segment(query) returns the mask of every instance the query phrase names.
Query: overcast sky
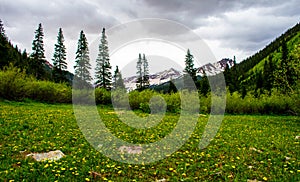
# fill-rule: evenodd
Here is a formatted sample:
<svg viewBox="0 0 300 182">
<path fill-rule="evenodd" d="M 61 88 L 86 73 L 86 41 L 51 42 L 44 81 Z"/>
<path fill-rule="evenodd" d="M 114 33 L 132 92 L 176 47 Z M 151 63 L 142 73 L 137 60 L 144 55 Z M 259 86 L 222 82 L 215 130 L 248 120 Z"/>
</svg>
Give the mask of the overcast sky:
<svg viewBox="0 0 300 182">
<path fill-rule="evenodd" d="M 228 57 L 233 58 L 234 54 L 239 62 L 261 49 L 279 35 L 296 24 L 300 19 L 300 0 L 251 0 L 179 0 L 81 0 L 0 0 L 0 17 L 4 24 L 6 33 L 10 40 L 20 48 L 31 52 L 31 47 L 34 36 L 34 32 L 37 28 L 39 23 L 42 23 L 44 30 L 44 41 L 46 58 L 51 62 L 58 30 L 61 26 L 65 37 L 65 44 L 67 48 L 67 59 L 69 67 L 73 67 L 75 54 L 80 30 L 84 30 L 87 36 L 89 43 L 99 37 L 102 27 L 110 28 L 117 25 L 141 18 L 159 18 L 172 20 L 180 23 L 188 27 L 200 37 L 201 37 L 210 48 L 217 60 Z"/>
</svg>

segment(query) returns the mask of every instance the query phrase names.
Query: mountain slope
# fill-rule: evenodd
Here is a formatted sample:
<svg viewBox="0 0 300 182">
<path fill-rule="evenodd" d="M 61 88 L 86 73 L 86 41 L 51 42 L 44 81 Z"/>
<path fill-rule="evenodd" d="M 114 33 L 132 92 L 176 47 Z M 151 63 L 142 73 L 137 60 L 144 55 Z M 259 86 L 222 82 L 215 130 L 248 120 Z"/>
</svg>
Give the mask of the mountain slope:
<svg viewBox="0 0 300 182">
<path fill-rule="evenodd" d="M 226 83 L 229 88 L 231 92 L 236 91 L 253 91 L 262 90 L 266 89 L 266 85 L 269 85 L 267 89 L 271 90 L 272 88 L 281 87 L 279 84 L 282 84 L 282 88 L 289 84 L 290 89 L 295 80 L 290 82 L 292 80 L 284 80 L 283 76 L 284 77 L 289 76 L 289 74 L 294 74 L 290 77 L 295 77 L 296 80 L 299 75 L 296 69 L 299 69 L 299 61 L 297 61 L 297 56 L 299 59 L 299 51 L 297 50 L 300 45 L 300 24 L 298 23 L 292 28 L 288 30 L 283 34 L 277 38 L 264 48 L 235 66 L 230 69 L 228 73 L 225 73 Z M 273 78 L 269 81 L 269 77 L 273 75 Z"/>
</svg>

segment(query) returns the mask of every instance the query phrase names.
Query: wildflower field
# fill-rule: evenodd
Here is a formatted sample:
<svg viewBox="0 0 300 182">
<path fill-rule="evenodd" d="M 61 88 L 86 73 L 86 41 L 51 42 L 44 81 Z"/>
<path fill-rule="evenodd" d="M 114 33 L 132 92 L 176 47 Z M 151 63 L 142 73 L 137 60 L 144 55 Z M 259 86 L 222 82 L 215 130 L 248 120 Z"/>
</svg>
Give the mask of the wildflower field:
<svg viewBox="0 0 300 182">
<path fill-rule="evenodd" d="M 71 104 L 48 104 L 32 102 L 18 102 L 0 101 L 0 181 L 245 181 L 249 180 L 266 181 L 300 181 L 300 116 L 268 116 L 246 115 L 226 115 L 218 132 L 207 148 L 200 150 L 198 145 L 208 119 L 208 115 L 199 115 L 197 126 L 189 140 L 176 152 L 164 159 L 148 165 L 142 165 L 128 164 L 115 161 L 102 154 L 95 149 L 86 141 L 77 124 Z M 175 126 L 180 114 L 172 113 L 167 113 L 162 122 L 153 128 L 145 130 L 141 129 L 134 130 L 120 121 L 112 108 L 108 106 L 98 106 L 99 113 L 107 126 L 113 134 L 123 140 L 139 143 L 148 143 L 156 141 L 166 136 Z M 66 156 L 57 161 L 48 161 L 38 162 L 25 155 L 30 153 L 47 152 L 60 149 Z M 142 116 L 147 114 L 137 112 Z"/>
</svg>

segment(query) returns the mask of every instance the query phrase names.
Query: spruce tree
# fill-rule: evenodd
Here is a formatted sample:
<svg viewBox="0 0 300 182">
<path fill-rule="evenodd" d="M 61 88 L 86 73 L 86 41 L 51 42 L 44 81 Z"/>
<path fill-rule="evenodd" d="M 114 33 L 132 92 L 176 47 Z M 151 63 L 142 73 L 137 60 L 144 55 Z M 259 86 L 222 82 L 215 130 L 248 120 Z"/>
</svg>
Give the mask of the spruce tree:
<svg viewBox="0 0 300 182">
<path fill-rule="evenodd" d="M 80 85 L 76 85 L 82 88 L 83 87 L 85 87 L 89 85 L 92 78 L 90 75 L 90 70 L 91 68 L 89 55 L 88 44 L 86 37 L 83 31 L 83 29 L 80 33 L 80 37 L 78 41 L 78 47 L 76 53 L 75 63 L 76 63 L 74 67 L 75 71 L 75 76 L 79 79 L 80 83 Z"/>
<path fill-rule="evenodd" d="M 115 89 L 125 89 L 124 81 L 122 77 L 122 75 L 118 67 L 119 66 L 116 66 L 116 70 L 115 70 L 113 78 L 114 80 L 113 84 L 114 88 Z"/>
<path fill-rule="evenodd" d="M 271 94 L 272 86 L 273 88 L 274 78 L 274 72 L 273 74 L 274 70 L 273 59 L 273 55 L 269 55 L 267 62 L 266 60 L 264 64 L 263 75 L 263 81 L 264 79 L 263 85 L 264 89 L 268 91 L 269 95 Z"/>
<path fill-rule="evenodd" d="M 136 67 L 137 69 L 137 73 L 136 71 L 137 77 L 137 81 L 135 82 L 137 82 L 136 86 L 138 90 L 141 90 L 143 87 L 143 77 L 142 62 L 142 57 L 140 53 L 139 56 Z"/>
<path fill-rule="evenodd" d="M 0 20 L 0 34 L 3 38 L 7 39 L 5 32 L 4 26 L 1 19 Z"/>
<path fill-rule="evenodd" d="M 148 61 L 145 56 L 145 54 L 143 54 L 143 60 L 142 58 L 143 68 L 143 74 L 142 87 L 143 89 L 148 88 L 150 84 L 149 81 L 149 68 Z"/>
<path fill-rule="evenodd" d="M 184 72 L 190 75 L 190 77 L 194 80 L 192 81 L 196 81 L 197 80 L 196 75 L 196 69 L 194 67 L 194 58 L 192 54 L 191 54 L 189 49 L 188 48 L 186 57 L 185 62 L 185 66 L 186 66 L 184 70 Z"/>
<path fill-rule="evenodd" d="M 185 59 L 185 68 L 183 72 L 184 72 L 184 78 L 183 76 L 184 80 L 185 88 L 190 89 L 191 89 L 191 86 L 196 83 L 197 79 L 196 74 L 196 69 L 194 68 L 194 64 L 193 55 L 191 54 L 189 49 L 188 48 L 187 53 Z M 191 78 L 194 83 L 190 82 L 192 80 L 190 80 Z"/>
<path fill-rule="evenodd" d="M 296 78 L 295 76 L 296 71 L 292 63 L 293 62 L 291 59 L 291 58 L 288 53 L 288 49 L 286 44 L 286 40 L 283 40 L 281 44 L 282 44 L 281 51 L 281 58 L 280 63 L 275 74 L 275 85 L 276 85 L 278 90 L 281 90 L 284 94 L 288 93 L 288 94 L 294 91 L 293 86 L 296 82 Z"/>
<path fill-rule="evenodd" d="M 99 51 L 98 56 L 96 60 L 96 66 L 95 71 L 96 83 L 95 81 L 96 86 L 104 88 L 108 90 L 112 89 L 111 88 L 111 81 L 112 77 L 111 72 L 111 66 L 109 60 L 109 53 L 108 46 L 107 37 L 105 34 L 105 28 L 103 28 L 101 39 L 101 41 L 99 45 Z"/>
<path fill-rule="evenodd" d="M 201 78 L 199 86 L 199 90 L 202 95 L 205 96 L 210 92 L 210 87 L 207 75 L 206 74 L 205 70 L 203 70 L 203 76 Z"/>
<path fill-rule="evenodd" d="M 40 79 L 44 78 L 46 72 L 45 69 L 45 65 L 46 61 L 44 53 L 45 52 L 44 47 L 43 39 L 44 35 L 43 31 L 42 24 L 40 23 L 37 30 L 35 32 L 35 39 L 33 40 L 32 47 L 32 51 L 33 51 L 30 57 L 31 58 L 30 60 L 29 67 L 31 74 L 33 74 L 36 78 Z"/>
<path fill-rule="evenodd" d="M 57 42 L 55 45 L 55 49 L 53 57 L 53 65 L 54 63 L 53 74 L 54 80 L 57 82 L 61 81 L 65 81 L 65 72 L 63 72 L 67 69 L 66 56 L 66 48 L 64 44 L 64 38 L 63 33 L 61 28 L 60 27 L 57 38 Z"/>
</svg>

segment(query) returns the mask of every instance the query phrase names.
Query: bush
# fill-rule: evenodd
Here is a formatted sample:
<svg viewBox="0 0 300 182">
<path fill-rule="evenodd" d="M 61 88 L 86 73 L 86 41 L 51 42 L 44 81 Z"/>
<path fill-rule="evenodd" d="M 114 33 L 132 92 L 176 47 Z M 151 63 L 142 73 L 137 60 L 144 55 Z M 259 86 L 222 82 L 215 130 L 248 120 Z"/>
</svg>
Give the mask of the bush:
<svg viewBox="0 0 300 182">
<path fill-rule="evenodd" d="M 26 84 L 31 82 L 34 79 L 27 76 L 25 72 L 26 71 L 22 71 L 18 68 L 13 67 L 11 64 L 9 67 L 5 67 L 4 71 L 0 71 L 0 97 L 5 99 L 12 100 L 20 101 L 24 99 L 26 97 L 27 89 Z"/>
<path fill-rule="evenodd" d="M 7 67 L 2 71 L 0 71 L 0 97 L 5 99 L 12 100 L 21 101 L 26 98 L 44 102 L 57 103 L 72 103 L 72 95 L 71 88 L 65 84 L 59 84 L 48 81 L 38 81 L 30 76 L 26 75 L 25 70 L 23 71 L 10 65 L 11 66 Z"/>
<path fill-rule="evenodd" d="M 48 81 L 34 81 L 26 84 L 27 89 L 27 93 L 26 97 L 35 100 L 43 102 L 54 103 L 71 103 L 72 101 L 72 92 L 71 87 L 70 87 L 63 83 L 60 83 L 60 84 Z"/>
<path fill-rule="evenodd" d="M 102 104 L 106 105 L 111 104 L 111 92 L 106 90 L 107 89 L 101 88 L 96 88 L 95 91 L 95 98 L 96 104 Z"/>
</svg>

